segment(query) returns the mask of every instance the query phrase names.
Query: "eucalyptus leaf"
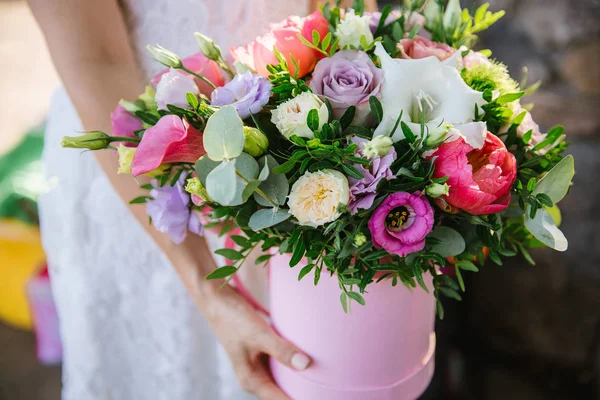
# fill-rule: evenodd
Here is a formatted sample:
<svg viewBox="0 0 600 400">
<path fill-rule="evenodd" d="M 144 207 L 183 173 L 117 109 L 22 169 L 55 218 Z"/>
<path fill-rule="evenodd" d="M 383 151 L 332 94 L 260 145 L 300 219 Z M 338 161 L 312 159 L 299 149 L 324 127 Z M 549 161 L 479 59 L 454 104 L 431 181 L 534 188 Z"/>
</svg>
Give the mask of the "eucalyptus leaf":
<svg viewBox="0 0 600 400">
<path fill-rule="evenodd" d="M 242 202 L 246 202 L 259 186 L 261 184 L 261 180 L 255 179 L 250 181 L 249 181 L 244 188 L 242 192 Z"/>
<path fill-rule="evenodd" d="M 562 200 L 568 191 L 575 172 L 574 167 L 574 159 L 572 155 L 567 155 L 546 174 L 536 185 L 532 193 L 533 196 L 542 193 L 547 194 L 555 204 Z"/>
<path fill-rule="evenodd" d="M 264 169 L 267 164 L 271 171 L 267 179 L 260 184 L 259 189 L 267 195 L 272 200 L 279 205 L 284 205 L 289 191 L 289 183 L 286 177 L 283 173 L 276 173 L 272 170 L 280 165 L 276 161 L 271 155 L 265 155 L 258 162 L 259 166 Z M 254 198 L 257 202 L 259 204 L 266 207 L 272 207 L 272 205 L 261 196 L 255 193 Z"/>
<path fill-rule="evenodd" d="M 443 257 L 451 257 L 456 256 L 464 252 L 466 247 L 464 239 L 459 232 L 451 228 L 443 226 L 439 226 L 433 230 L 429 236 L 438 239 L 439 242 L 433 244 L 429 250 L 442 256 Z"/>
<path fill-rule="evenodd" d="M 212 115 L 208 121 L 203 136 L 203 143 L 209 157 L 215 161 L 220 161 L 226 159 L 231 159 L 239 156 L 243 150 L 245 140 L 243 132 L 243 124 L 236 110 L 233 106 L 224 106 Z"/>
<path fill-rule="evenodd" d="M 222 205 L 228 206 L 235 205 L 235 200 L 237 188 L 237 181 L 238 181 L 235 170 L 235 165 L 234 161 L 227 161 L 222 163 L 210 172 L 206 178 L 206 190 L 211 199 Z"/>
<path fill-rule="evenodd" d="M 207 156 L 205 155 L 197 161 L 195 165 L 195 169 L 199 179 L 204 187 L 206 187 L 206 179 L 209 173 L 221 164 L 220 163 L 212 160 Z"/>
<path fill-rule="evenodd" d="M 252 230 L 257 231 L 276 225 L 290 218 L 291 216 L 287 210 L 275 209 L 262 209 L 255 212 L 251 217 L 249 222 L 249 226 Z"/>
<path fill-rule="evenodd" d="M 538 209 L 534 219 L 530 218 L 530 206 L 528 206 L 526 211 L 525 222 L 525 226 L 534 237 L 547 246 L 558 251 L 566 251 L 568 247 L 568 242 L 561 230 L 557 227 L 551 214 L 543 208 Z"/>
</svg>

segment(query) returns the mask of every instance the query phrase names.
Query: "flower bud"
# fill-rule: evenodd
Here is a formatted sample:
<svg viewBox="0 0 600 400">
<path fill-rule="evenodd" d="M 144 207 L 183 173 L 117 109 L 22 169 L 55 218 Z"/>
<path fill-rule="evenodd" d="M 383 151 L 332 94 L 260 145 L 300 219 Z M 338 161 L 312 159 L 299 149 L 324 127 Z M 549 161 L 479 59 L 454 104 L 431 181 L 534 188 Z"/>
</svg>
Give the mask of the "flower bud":
<svg viewBox="0 0 600 400">
<path fill-rule="evenodd" d="M 367 243 L 367 238 L 364 234 L 360 233 L 354 236 L 354 245 L 357 247 L 359 247 Z"/>
<path fill-rule="evenodd" d="M 424 10 L 424 15 L 426 19 L 427 26 L 432 27 L 436 26 L 440 23 L 441 8 L 439 4 L 436 0 L 427 0 Z"/>
<path fill-rule="evenodd" d="M 425 145 L 431 147 L 435 147 L 444 141 L 446 138 L 451 128 L 452 130 L 452 125 L 448 123 L 444 123 L 438 127 L 430 130 L 428 135 L 425 141 Z"/>
<path fill-rule="evenodd" d="M 155 100 L 155 92 L 152 86 L 153 85 L 147 85 L 146 88 L 145 92 L 139 96 L 139 100 L 140 100 L 145 104 L 146 110 L 156 110 L 157 108 L 157 104 Z"/>
<path fill-rule="evenodd" d="M 378 135 L 371 140 L 365 144 L 362 152 L 364 156 L 368 158 L 379 157 L 383 157 L 389 153 L 393 146 L 393 142 L 391 138 L 387 136 L 382 135 Z"/>
<path fill-rule="evenodd" d="M 447 183 L 441 184 L 436 183 L 432 183 L 426 187 L 426 191 L 427 195 L 433 198 L 437 198 L 443 195 L 448 195 L 449 193 L 449 186 Z"/>
<path fill-rule="evenodd" d="M 156 60 L 165 66 L 174 68 L 178 68 L 182 67 L 182 62 L 180 58 L 174 53 L 166 49 L 159 45 L 155 47 L 150 45 L 146 46 L 148 51 L 152 54 L 155 60 Z"/>
<path fill-rule="evenodd" d="M 112 140 L 110 136 L 102 132 L 98 131 L 93 131 L 83 135 L 75 137 L 69 137 L 67 136 L 63 137 L 61 144 L 63 148 L 80 148 L 92 150 L 98 150 L 105 149 L 109 146 Z"/>
<path fill-rule="evenodd" d="M 186 192 L 187 192 L 198 197 L 203 201 L 212 201 L 203 185 L 198 177 L 187 179 L 187 183 L 185 187 Z M 198 205 L 196 201 L 194 201 L 194 204 Z"/>
<path fill-rule="evenodd" d="M 209 59 L 214 61 L 218 61 L 221 57 L 221 49 L 215 44 L 213 40 L 206 36 L 200 33 L 196 32 L 194 34 L 201 52 L 201 53 Z"/>
<path fill-rule="evenodd" d="M 269 142 L 266 136 L 258 129 L 250 127 L 244 126 L 244 136 L 245 140 L 244 144 L 243 151 L 250 155 L 254 157 L 258 157 L 264 154 L 268 148 Z"/>
</svg>

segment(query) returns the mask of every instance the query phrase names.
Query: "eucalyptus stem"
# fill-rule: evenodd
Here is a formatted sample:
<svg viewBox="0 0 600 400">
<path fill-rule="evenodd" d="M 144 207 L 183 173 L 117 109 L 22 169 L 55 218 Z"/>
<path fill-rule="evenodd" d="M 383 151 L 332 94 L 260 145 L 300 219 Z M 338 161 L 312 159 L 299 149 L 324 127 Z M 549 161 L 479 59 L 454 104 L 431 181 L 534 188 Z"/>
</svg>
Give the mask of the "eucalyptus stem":
<svg viewBox="0 0 600 400">
<path fill-rule="evenodd" d="M 182 65 L 179 67 L 178 68 L 196 77 L 206 83 L 214 89 L 218 88 L 208 79 L 194 72 Z"/>
<path fill-rule="evenodd" d="M 279 204 L 278 204 L 267 195 L 260 189 L 256 187 L 255 191 L 275 208 L 279 208 Z M 237 176 L 241 179 L 247 184 L 250 182 L 236 169 L 235 171 Z"/>
</svg>

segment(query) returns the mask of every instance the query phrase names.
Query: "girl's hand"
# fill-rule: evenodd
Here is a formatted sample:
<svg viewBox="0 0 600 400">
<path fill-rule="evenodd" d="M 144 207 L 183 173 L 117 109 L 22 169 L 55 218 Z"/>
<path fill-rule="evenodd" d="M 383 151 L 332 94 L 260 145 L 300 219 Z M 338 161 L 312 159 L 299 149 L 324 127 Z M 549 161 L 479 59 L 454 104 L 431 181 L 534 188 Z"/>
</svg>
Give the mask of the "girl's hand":
<svg viewBox="0 0 600 400">
<path fill-rule="evenodd" d="M 227 285 L 222 288 L 214 288 L 211 293 L 202 304 L 202 308 L 206 317 L 231 360 L 240 385 L 244 390 L 255 395 L 262 400 L 291 400 L 288 396 L 275 384 L 268 370 L 267 356 L 273 357 L 286 366 L 299 371 L 306 369 L 311 360 L 295 346 L 279 336 L 273 329 L 243 297 L 233 288 Z"/>
</svg>

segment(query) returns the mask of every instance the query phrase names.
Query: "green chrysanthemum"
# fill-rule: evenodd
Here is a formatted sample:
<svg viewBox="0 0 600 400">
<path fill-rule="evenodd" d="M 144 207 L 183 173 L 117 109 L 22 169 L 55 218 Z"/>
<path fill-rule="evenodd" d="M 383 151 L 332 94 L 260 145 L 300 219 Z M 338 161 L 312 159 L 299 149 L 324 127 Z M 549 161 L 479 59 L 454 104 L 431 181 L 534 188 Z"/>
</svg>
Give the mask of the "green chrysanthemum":
<svg viewBox="0 0 600 400">
<path fill-rule="evenodd" d="M 491 60 L 489 64 L 485 63 L 481 63 L 469 69 L 464 68 L 461 72 L 461 74 L 466 83 L 472 88 L 483 93 L 486 90 L 499 91 L 501 95 L 512 93 L 519 92 L 519 84 L 510 77 L 507 67 L 503 63 Z"/>
</svg>

